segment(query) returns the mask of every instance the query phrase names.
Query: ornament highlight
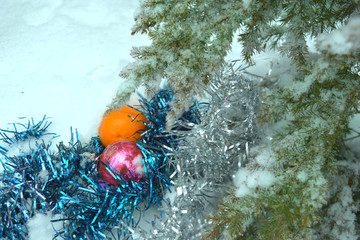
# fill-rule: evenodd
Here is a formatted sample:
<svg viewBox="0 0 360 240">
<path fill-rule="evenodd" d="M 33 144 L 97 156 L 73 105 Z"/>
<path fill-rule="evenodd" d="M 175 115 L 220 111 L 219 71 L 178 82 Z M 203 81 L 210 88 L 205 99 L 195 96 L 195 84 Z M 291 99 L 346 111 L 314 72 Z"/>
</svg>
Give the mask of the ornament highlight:
<svg viewBox="0 0 360 240">
<path fill-rule="evenodd" d="M 124 105 L 121 109 L 111 110 L 110 113 L 103 117 L 99 127 L 98 132 L 102 144 L 106 147 L 110 144 L 123 139 L 130 140 L 134 142 L 143 137 L 140 135 L 147 130 L 147 126 L 144 124 L 148 122 L 147 121 L 146 117 L 140 112 L 137 110 L 128 106 Z"/>
<path fill-rule="evenodd" d="M 111 144 L 106 148 L 102 154 L 99 159 L 99 172 L 103 180 L 111 184 L 118 186 L 120 185 L 113 175 L 121 176 L 127 181 L 131 181 L 139 182 L 142 177 L 144 176 L 145 172 L 144 166 L 142 161 L 143 155 L 140 149 L 135 142 L 127 140 L 121 140 Z"/>
</svg>

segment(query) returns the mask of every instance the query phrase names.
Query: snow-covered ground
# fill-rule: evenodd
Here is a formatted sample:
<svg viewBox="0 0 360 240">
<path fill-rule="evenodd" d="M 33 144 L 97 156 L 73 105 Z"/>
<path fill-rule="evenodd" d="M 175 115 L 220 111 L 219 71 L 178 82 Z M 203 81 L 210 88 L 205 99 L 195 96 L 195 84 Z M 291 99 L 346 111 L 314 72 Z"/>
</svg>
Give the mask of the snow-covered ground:
<svg viewBox="0 0 360 240">
<path fill-rule="evenodd" d="M 117 0 L 94 0 L 90 1 L 78 0 L 17 0 L 3 0 L 0 9 L 0 98 L 0 128 L 7 128 L 9 123 L 17 121 L 19 117 L 33 117 L 36 121 L 40 120 L 45 113 L 53 123 L 51 131 L 61 135 L 57 140 L 67 142 L 70 138 L 70 127 L 77 128 L 82 140 L 87 141 L 93 136 L 97 134 L 97 128 L 103 113 L 123 81 L 118 74 L 123 67 L 132 61 L 130 54 L 131 47 L 149 44 L 147 37 L 142 35 L 130 36 L 131 28 L 134 23 L 133 16 L 139 1 Z"/>
</svg>

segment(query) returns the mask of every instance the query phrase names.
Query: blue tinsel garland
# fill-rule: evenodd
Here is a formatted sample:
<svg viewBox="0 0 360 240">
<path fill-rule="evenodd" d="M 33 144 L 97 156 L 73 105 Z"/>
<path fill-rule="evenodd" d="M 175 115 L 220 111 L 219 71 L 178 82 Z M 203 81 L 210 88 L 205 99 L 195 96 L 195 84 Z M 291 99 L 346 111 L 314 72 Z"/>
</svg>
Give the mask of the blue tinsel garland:
<svg viewBox="0 0 360 240">
<path fill-rule="evenodd" d="M 63 228 L 54 232 L 54 239 L 132 239 L 132 234 L 127 226 L 136 227 L 137 222 L 134 220 L 133 213 L 140 203 L 144 203 L 146 209 L 160 204 L 165 193 L 172 184 L 170 176 L 175 171 L 172 162 L 172 152 L 178 148 L 178 140 L 176 136 L 164 132 L 166 123 L 166 116 L 169 110 L 169 102 L 175 97 L 171 90 L 161 90 L 150 100 L 140 97 L 140 110 L 146 117 L 148 121 L 148 129 L 137 143 L 144 155 L 145 175 L 144 180 L 139 182 L 130 181 L 126 182 L 120 177 L 116 177 L 121 185 L 117 187 L 103 182 L 99 177 L 97 170 L 98 162 L 94 160 L 104 149 L 98 137 L 93 137 L 89 143 L 83 146 L 80 141 L 76 132 L 67 146 L 62 143 L 58 144 L 57 151 L 51 152 L 49 148 L 51 143 L 37 143 L 36 148 L 29 153 L 19 156 L 7 156 L 7 150 L 4 146 L 0 146 L 1 158 L 4 170 L 0 175 L 0 238 L 11 239 L 27 239 L 28 231 L 26 222 L 38 212 L 52 212 L 52 214 L 60 214 L 61 218 L 51 221 L 63 223 Z M 2 142 L 9 145 L 30 138 L 38 138 L 44 135 L 51 123 L 44 117 L 40 122 L 35 124 L 33 120 L 26 125 L 19 123 L 14 125 L 14 131 L 0 130 L 0 134 Z M 190 110 L 183 115 L 178 121 L 197 123 L 201 120 L 198 110 L 198 104 L 194 103 Z M 23 131 L 17 131 L 20 126 L 26 129 Z M 185 129 L 177 124 L 177 128 Z M 115 226 L 117 231 L 111 231 Z"/>
</svg>

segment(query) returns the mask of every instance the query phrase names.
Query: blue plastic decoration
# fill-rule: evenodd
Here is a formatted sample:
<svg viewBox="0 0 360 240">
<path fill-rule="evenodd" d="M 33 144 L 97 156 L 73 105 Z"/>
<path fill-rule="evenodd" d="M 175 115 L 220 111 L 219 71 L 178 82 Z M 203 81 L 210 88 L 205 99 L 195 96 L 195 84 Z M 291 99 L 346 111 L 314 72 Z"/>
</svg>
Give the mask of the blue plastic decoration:
<svg viewBox="0 0 360 240">
<path fill-rule="evenodd" d="M 163 196 L 172 184 L 170 177 L 174 171 L 172 163 L 172 152 L 180 146 L 177 137 L 166 133 L 166 116 L 169 111 L 169 103 L 174 97 L 174 93 L 170 90 L 161 90 L 150 101 L 140 95 L 140 111 L 145 115 L 148 121 L 148 129 L 137 143 L 144 156 L 145 175 L 141 182 L 127 181 L 114 174 L 120 186 L 114 186 L 103 181 L 99 177 L 97 169 L 99 163 L 97 159 L 104 149 L 98 137 L 93 137 L 88 144 L 82 145 L 75 130 L 68 145 L 59 143 L 55 152 L 50 150 L 51 143 L 37 142 L 35 148 L 28 153 L 18 156 L 8 156 L 6 147 L 0 145 L 1 162 L 4 170 L 0 175 L 0 238 L 9 239 L 27 239 L 28 235 L 27 221 L 38 212 L 52 212 L 52 214 L 60 214 L 61 218 L 51 221 L 62 222 L 63 228 L 54 230 L 54 239 L 133 239 L 129 226 L 133 229 L 137 224 L 133 215 L 141 202 L 144 206 L 145 210 L 153 206 L 158 206 L 163 200 Z M 17 123 L 13 125 L 14 130 L 0 130 L 0 141 L 9 146 L 17 142 L 32 138 L 38 139 L 43 136 L 49 134 L 47 130 L 51 124 L 45 117 L 35 125 L 33 119 L 26 124 Z M 184 121 L 196 124 L 200 122 L 199 104 L 195 103 L 175 124 L 176 129 L 186 130 L 185 126 L 179 123 Z M 19 131 L 20 127 L 26 130 Z"/>
</svg>

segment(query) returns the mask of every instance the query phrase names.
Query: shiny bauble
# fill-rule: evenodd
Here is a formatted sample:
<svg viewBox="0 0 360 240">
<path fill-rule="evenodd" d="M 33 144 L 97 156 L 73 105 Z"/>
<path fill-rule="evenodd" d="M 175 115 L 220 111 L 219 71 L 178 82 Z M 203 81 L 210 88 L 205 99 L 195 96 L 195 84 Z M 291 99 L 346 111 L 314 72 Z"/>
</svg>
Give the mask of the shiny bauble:
<svg viewBox="0 0 360 240">
<path fill-rule="evenodd" d="M 121 175 L 125 181 L 132 181 L 139 182 L 145 173 L 143 162 L 143 155 L 140 149 L 135 142 L 127 140 L 121 140 L 111 144 L 107 147 L 99 158 L 98 168 L 101 178 L 106 182 L 118 186 L 120 185 L 118 181 L 113 177 L 111 171 L 106 168 L 112 169 L 114 175 Z"/>
</svg>

